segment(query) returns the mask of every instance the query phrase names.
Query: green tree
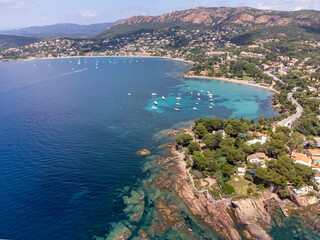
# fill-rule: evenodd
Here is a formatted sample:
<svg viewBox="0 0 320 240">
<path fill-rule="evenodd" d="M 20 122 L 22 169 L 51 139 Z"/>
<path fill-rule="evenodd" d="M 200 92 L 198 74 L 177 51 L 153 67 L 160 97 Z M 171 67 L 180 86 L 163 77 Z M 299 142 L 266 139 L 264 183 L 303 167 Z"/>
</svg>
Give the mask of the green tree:
<svg viewBox="0 0 320 240">
<path fill-rule="evenodd" d="M 175 140 L 176 144 L 181 145 L 185 147 L 188 146 L 193 139 L 193 138 L 190 134 L 182 133 L 184 134 L 179 134 L 181 135 L 177 136 Z"/>
<path fill-rule="evenodd" d="M 202 171 L 206 169 L 207 165 L 207 161 L 206 158 L 201 152 L 195 151 L 192 156 L 193 162 L 193 167 L 198 170 Z"/>
<path fill-rule="evenodd" d="M 225 153 L 227 158 L 228 162 L 232 164 L 236 164 L 236 163 L 245 161 L 245 157 L 244 153 L 240 150 L 233 148 L 226 148 L 227 152 Z"/>
<path fill-rule="evenodd" d="M 188 146 L 187 148 L 188 148 L 190 154 L 192 154 L 196 151 L 200 152 L 201 151 L 201 147 L 200 147 L 199 143 L 195 142 L 191 142 Z"/>
<path fill-rule="evenodd" d="M 205 125 L 199 124 L 195 127 L 195 131 L 194 131 L 196 135 L 199 139 L 202 139 L 208 132 L 206 128 L 203 126 Z"/>
</svg>

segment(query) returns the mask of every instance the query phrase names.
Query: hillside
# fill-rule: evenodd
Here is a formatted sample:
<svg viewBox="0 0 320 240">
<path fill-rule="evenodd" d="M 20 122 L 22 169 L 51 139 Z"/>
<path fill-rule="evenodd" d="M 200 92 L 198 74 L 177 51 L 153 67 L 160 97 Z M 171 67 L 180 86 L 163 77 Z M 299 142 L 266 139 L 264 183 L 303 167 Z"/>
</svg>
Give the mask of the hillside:
<svg viewBox="0 0 320 240">
<path fill-rule="evenodd" d="M 102 32 L 107 28 L 113 25 L 115 23 L 105 23 L 86 25 L 71 24 L 67 23 L 58 24 L 43 26 L 36 26 L 25 28 L 13 30 L 0 31 L 0 34 L 9 35 L 25 36 L 34 37 L 40 37 L 46 39 L 52 39 L 61 37 L 74 38 L 85 38 L 90 37 Z"/>
<path fill-rule="evenodd" d="M 10 48 L 15 48 L 34 43 L 41 40 L 41 39 L 34 37 L 15 36 L 9 35 L 0 35 L 0 50 L 4 50 Z"/>
<path fill-rule="evenodd" d="M 97 36 L 99 38 L 110 38 L 122 36 L 126 36 L 141 32 L 159 30 L 171 27 L 178 27 L 185 30 L 195 29 L 206 30 L 219 30 L 224 31 L 229 39 L 248 32 L 251 36 L 246 36 L 249 40 L 257 36 L 263 37 L 263 29 L 267 28 L 275 36 L 281 36 L 281 33 L 285 34 L 287 27 L 292 27 L 302 35 L 311 37 L 318 36 L 320 32 L 320 12 L 312 10 L 290 11 L 261 10 L 247 7 L 229 8 L 208 8 L 198 7 L 198 8 L 172 12 L 157 16 L 137 16 L 118 22 Z"/>
</svg>

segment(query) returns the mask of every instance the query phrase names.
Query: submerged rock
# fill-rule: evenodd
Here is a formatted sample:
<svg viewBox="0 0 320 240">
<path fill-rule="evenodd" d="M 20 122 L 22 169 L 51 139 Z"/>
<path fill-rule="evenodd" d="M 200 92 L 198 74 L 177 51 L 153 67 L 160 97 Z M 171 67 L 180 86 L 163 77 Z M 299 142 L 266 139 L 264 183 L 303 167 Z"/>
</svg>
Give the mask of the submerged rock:
<svg viewBox="0 0 320 240">
<path fill-rule="evenodd" d="M 130 230 L 122 223 L 120 222 L 119 224 L 118 222 L 112 231 L 107 237 L 106 240 L 126 240 L 130 238 L 132 234 Z"/>
<path fill-rule="evenodd" d="M 140 150 L 136 153 L 140 156 L 148 156 L 152 153 L 146 149 L 142 149 Z"/>
</svg>

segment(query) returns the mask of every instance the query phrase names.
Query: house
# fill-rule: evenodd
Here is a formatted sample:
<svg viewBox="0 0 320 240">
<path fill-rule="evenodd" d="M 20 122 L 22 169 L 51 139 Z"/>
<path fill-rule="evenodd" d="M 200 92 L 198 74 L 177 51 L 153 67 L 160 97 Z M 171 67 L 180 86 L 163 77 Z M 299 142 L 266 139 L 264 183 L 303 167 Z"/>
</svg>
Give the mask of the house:
<svg viewBox="0 0 320 240">
<path fill-rule="evenodd" d="M 207 76 L 209 73 L 209 71 L 201 71 L 200 74 L 201 75 Z"/>
<path fill-rule="evenodd" d="M 291 155 L 295 163 L 296 164 L 300 164 L 305 165 L 310 167 L 312 163 L 312 159 L 306 155 L 301 153 L 297 153 L 299 154 Z"/>
<path fill-rule="evenodd" d="M 315 164 L 320 163 L 320 149 L 308 149 L 307 152 L 308 157 L 310 157 Z"/>
<path fill-rule="evenodd" d="M 238 167 L 237 170 L 239 176 L 244 176 L 246 172 L 246 169 L 243 167 Z"/>
<path fill-rule="evenodd" d="M 251 163 L 259 163 L 263 166 L 261 167 L 265 167 L 265 160 L 267 160 L 268 159 L 265 154 L 266 153 L 259 152 L 248 156 L 247 157 L 247 161 Z"/>
<path fill-rule="evenodd" d="M 254 53 L 250 52 L 241 52 L 240 55 L 242 57 L 247 57 L 254 58 L 265 59 L 266 57 L 265 55 L 261 54 Z"/>
</svg>

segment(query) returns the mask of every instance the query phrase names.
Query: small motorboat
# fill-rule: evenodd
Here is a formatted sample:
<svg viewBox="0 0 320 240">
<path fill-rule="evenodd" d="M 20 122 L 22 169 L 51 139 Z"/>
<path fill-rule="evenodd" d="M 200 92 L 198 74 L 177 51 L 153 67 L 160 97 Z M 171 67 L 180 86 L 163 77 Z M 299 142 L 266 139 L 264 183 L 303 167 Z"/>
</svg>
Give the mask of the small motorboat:
<svg viewBox="0 0 320 240">
<path fill-rule="evenodd" d="M 181 97 L 176 97 L 176 100 L 181 100 Z"/>
<path fill-rule="evenodd" d="M 193 110 L 197 110 L 197 108 L 195 107 L 193 107 Z"/>
<path fill-rule="evenodd" d="M 174 108 L 175 111 L 180 111 L 180 109 L 178 108 Z"/>
<path fill-rule="evenodd" d="M 128 96 L 131 96 L 131 93 L 128 93 Z"/>
<path fill-rule="evenodd" d="M 211 106 L 209 106 L 209 109 L 213 109 L 213 107 Z"/>
<path fill-rule="evenodd" d="M 155 103 L 153 104 L 158 105 L 158 102 L 156 101 L 153 102 Z"/>
<path fill-rule="evenodd" d="M 200 103 L 196 102 L 196 106 L 197 105 Z"/>
<path fill-rule="evenodd" d="M 200 101 L 202 99 L 198 98 L 196 99 Z"/>
<path fill-rule="evenodd" d="M 177 101 L 176 105 L 180 105 L 179 101 L 178 103 Z"/>
<path fill-rule="evenodd" d="M 200 93 L 196 94 L 199 96 L 200 96 Z"/>
<path fill-rule="evenodd" d="M 166 99 L 163 95 L 162 98 L 162 100 L 165 100 Z"/>
<path fill-rule="evenodd" d="M 150 95 L 154 96 L 157 96 L 157 93 L 153 93 Z"/>
<path fill-rule="evenodd" d="M 156 106 L 152 106 L 151 109 L 153 110 L 157 110 L 157 107 Z"/>
</svg>

